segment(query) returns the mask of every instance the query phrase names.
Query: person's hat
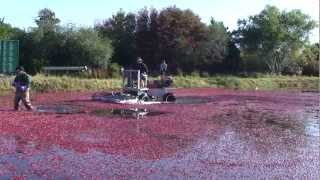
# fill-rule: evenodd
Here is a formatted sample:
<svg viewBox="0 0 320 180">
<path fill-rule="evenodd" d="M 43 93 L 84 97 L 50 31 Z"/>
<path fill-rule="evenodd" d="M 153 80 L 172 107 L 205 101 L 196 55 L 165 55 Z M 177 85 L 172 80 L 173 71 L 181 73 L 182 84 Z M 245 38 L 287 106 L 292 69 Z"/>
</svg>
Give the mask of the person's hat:
<svg viewBox="0 0 320 180">
<path fill-rule="evenodd" d="M 143 62 L 142 58 L 140 57 L 138 57 L 137 60 L 138 64 L 139 63 Z"/>
<path fill-rule="evenodd" d="M 24 71 L 24 70 L 23 66 L 18 66 L 17 68 L 16 66 L 16 71 Z"/>
</svg>

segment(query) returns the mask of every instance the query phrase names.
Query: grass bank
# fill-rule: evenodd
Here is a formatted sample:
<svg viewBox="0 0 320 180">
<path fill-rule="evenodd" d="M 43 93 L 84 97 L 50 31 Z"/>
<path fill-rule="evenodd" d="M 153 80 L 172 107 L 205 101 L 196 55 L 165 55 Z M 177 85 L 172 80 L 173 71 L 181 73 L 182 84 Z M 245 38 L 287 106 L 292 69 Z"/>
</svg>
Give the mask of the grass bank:
<svg viewBox="0 0 320 180">
<path fill-rule="evenodd" d="M 38 92 L 59 91 L 79 91 L 98 90 L 111 89 L 120 88 L 122 83 L 120 79 L 86 79 L 73 77 L 63 76 L 58 77 L 54 76 L 49 76 L 37 75 L 32 78 L 32 83 L 31 87 L 33 91 L 34 90 Z M 11 84 L 13 80 L 13 77 L 2 77 L 4 78 L 0 78 L 0 91 L 6 91 L 12 89 Z"/>
<path fill-rule="evenodd" d="M 177 87 L 187 88 L 196 87 L 209 87 L 222 88 L 246 90 L 256 89 L 257 88 L 261 90 L 275 90 L 279 89 L 302 90 L 319 90 L 319 77 L 293 76 L 269 76 L 253 78 L 244 78 L 232 76 L 221 76 L 205 77 L 207 78 L 196 76 L 176 76 L 174 79 L 174 86 Z M 122 83 L 120 79 L 83 79 L 72 77 L 63 76 L 61 77 L 37 75 L 33 77 L 32 89 L 38 92 L 59 91 L 80 91 L 97 90 L 114 89 L 121 88 L 121 83 Z M 11 83 L 14 77 L 0 77 L 0 94 L 11 89 Z"/>
<path fill-rule="evenodd" d="M 319 89 L 319 77 L 295 76 L 268 76 L 253 78 L 248 77 L 244 78 L 232 76 L 217 76 L 205 78 L 190 76 L 184 77 L 175 77 L 175 85 L 178 87 L 208 87 L 225 88 L 232 89 L 249 90 L 257 88 L 261 90 L 277 90 L 281 89 L 296 90 L 294 89 L 301 90 L 309 90 L 313 91 Z"/>
</svg>

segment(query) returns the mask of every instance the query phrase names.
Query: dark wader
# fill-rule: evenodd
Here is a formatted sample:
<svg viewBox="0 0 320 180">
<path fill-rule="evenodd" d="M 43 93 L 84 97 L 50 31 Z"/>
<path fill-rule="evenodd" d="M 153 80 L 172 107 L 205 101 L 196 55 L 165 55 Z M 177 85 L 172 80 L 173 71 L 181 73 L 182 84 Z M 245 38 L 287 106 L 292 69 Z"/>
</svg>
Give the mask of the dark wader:
<svg viewBox="0 0 320 180">
<path fill-rule="evenodd" d="M 30 101 L 29 88 L 28 88 L 24 91 L 22 91 L 17 88 L 16 89 L 14 101 L 14 108 L 15 110 L 19 110 L 19 105 L 21 100 L 22 102 L 26 108 L 26 109 L 31 110 L 32 110 L 32 106 Z"/>
<path fill-rule="evenodd" d="M 29 87 L 31 83 L 31 78 L 27 73 L 23 72 L 20 72 L 15 78 L 13 84 L 16 90 L 14 100 L 14 108 L 15 110 L 19 110 L 20 100 L 25 105 L 26 109 L 30 110 L 34 109 L 33 108 L 30 101 L 30 93 L 29 95 L 30 89 Z"/>
</svg>

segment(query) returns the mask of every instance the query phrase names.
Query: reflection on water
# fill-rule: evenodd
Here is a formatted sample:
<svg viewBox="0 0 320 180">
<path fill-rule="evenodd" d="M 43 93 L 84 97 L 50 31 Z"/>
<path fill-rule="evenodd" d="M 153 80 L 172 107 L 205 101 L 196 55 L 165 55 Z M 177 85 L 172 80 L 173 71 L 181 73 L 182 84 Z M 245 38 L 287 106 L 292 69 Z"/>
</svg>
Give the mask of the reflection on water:
<svg viewBox="0 0 320 180">
<path fill-rule="evenodd" d="M 303 121 L 305 129 L 305 135 L 313 137 L 320 137 L 320 120 L 319 116 L 315 115 L 314 114 L 314 113 L 309 113 L 307 114 L 303 114 L 303 116 L 299 118 L 303 118 Z M 318 113 L 318 112 L 316 113 L 317 115 Z"/>
<path fill-rule="evenodd" d="M 297 155 L 296 153 L 301 150 L 308 151 L 308 149 L 320 152 L 319 149 L 313 149 L 320 146 L 319 139 L 320 130 L 319 119 L 314 113 L 308 113 L 301 111 L 289 114 L 281 113 L 274 111 L 262 111 L 244 108 L 242 109 L 231 109 L 223 114 L 219 114 L 211 119 L 209 119 L 209 122 L 220 125 L 227 134 L 236 134 L 242 143 L 251 141 L 258 153 L 262 154 L 279 153 L 293 154 Z M 227 145 L 231 143 L 223 143 Z M 229 142 L 235 141 L 233 140 Z"/>
<path fill-rule="evenodd" d="M 320 175 L 318 170 L 319 164 L 318 160 L 319 154 L 319 141 L 315 137 L 319 131 L 318 119 L 309 119 L 302 131 L 295 130 L 301 126 L 295 124 L 289 126 L 277 123 L 276 115 L 272 116 L 274 121 L 260 123 L 261 119 L 256 119 L 256 123 L 251 123 L 259 115 L 246 121 L 238 115 L 234 116 L 230 113 L 225 117 L 238 119 L 228 122 L 223 117 L 216 121 L 211 121 L 195 142 L 176 135 L 159 134 L 148 129 L 142 129 L 141 132 L 161 142 L 166 149 L 175 149 L 176 153 L 153 160 L 143 160 L 121 155 L 121 153 L 111 153 L 103 152 L 93 148 L 83 153 L 78 152 L 70 148 L 66 148 L 56 145 L 43 146 L 40 142 L 26 140 L 22 137 L 0 135 L 0 174 L 1 178 L 9 179 L 13 177 L 22 175 L 29 179 L 38 179 L 45 176 L 60 179 L 72 178 L 81 179 L 104 177 L 109 178 L 119 178 L 124 177 L 132 179 L 139 179 L 143 177 L 147 179 L 171 179 L 185 177 L 193 179 L 213 177 L 221 179 L 232 179 L 236 177 L 241 177 L 248 179 L 274 178 L 287 176 L 301 178 L 315 179 Z M 93 132 L 77 136 L 82 144 L 108 143 L 112 139 L 102 136 L 108 132 L 97 132 L 98 137 Z M 146 146 L 142 153 L 154 153 L 154 149 Z M 251 122 L 250 127 L 245 126 L 240 121 Z M 214 129 L 217 123 L 221 124 L 218 129 Z M 136 148 L 132 151 L 142 151 Z M 265 114 L 259 117 L 268 117 Z M 308 134 L 313 136 L 303 135 Z"/>
<path fill-rule="evenodd" d="M 82 113 L 83 111 L 80 107 L 72 105 L 58 104 L 60 105 L 40 105 L 35 108 L 35 111 L 41 113 L 48 113 L 65 114 L 73 114 Z"/>
<path fill-rule="evenodd" d="M 107 179 L 183 179 L 280 179 L 284 177 L 302 179 L 316 179 L 320 176 L 319 171 L 319 116 L 315 115 L 317 111 L 301 111 L 293 113 L 278 112 L 274 109 L 264 110 L 259 109 L 254 106 L 237 108 L 226 108 L 226 112 L 220 113 L 208 120 L 199 120 L 199 123 L 205 123 L 200 133 L 190 132 L 183 129 L 171 132 L 166 131 L 165 127 L 157 130 L 144 124 L 143 121 L 130 121 L 127 125 L 138 130 L 129 129 L 128 137 L 121 139 L 119 135 L 112 137 L 112 133 L 104 129 L 85 127 L 73 134 L 69 133 L 67 142 L 75 141 L 85 147 L 86 151 L 77 151 L 74 145 L 61 145 L 64 143 L 48 144 L 37 137 L 28 139 L 22 136 L 0 134 L 0 179 L 10 179 L 17 176 L 24 176 L 28 179 L 39 179 L 45 177 L 54 177 L 54 179 L 95 179 L 103 177 Z M 97 116 L 114 116 L 124 118 L 139 118 L 145 116 L 158 115 L 165 112 L 152 111 L 147 109 L 102 109 L 91 112 Z M 157 158 L 152 159 L 136 158 L 136 154 L 141 156 L 148 154 Z M 40 107 L 39 110 L 52 109 L 56 108 Z M 133 146 L 131 142 L 140 143 L 141 146 Z M 109 152 L 107 148 L 121 150 Z M 125 154 L 122 151 L 130 152 Z M 160 154 L 159 149 L 163 150 Z"/>
<path fill-rule="evenodd" d="M 268 119 L 264 122 L 267 124 L 278 127 L 284 129 L 293 129 L 295 128 L 292 124 L 283 122 L 279 122 L 276 120 L 272 119 Z"/>
<path fill-rule="evenodd" d="M 295 139 L 295 151 L 290 151 L 282 145 L 287 137 L 272 132 L 262 133 L 258 130 L 244 131 L 234 126 L 225 125 L 217 133 L 217 129 L 206 129 L 201 137 L 195 142 L 185 147 L 184 143 L 178 146 L 184 148 L 169 156 L 152 160 L 135 159 L 129 156 L 124 156 L 119 153 L 108 154 L 92 149 L 84 153 L 77 152 L 72 149 L 67 149 L 57 145 L 51 145 L 41 149 L 37 149 L 39 141 L 29 142 L 18 136 L 0 136 L 0 177 L 9 179 L 16 176 L 22 175 L 29 179 L 38 179 L 45 176 L 60 179 L 72 178 L 77 179 L 91 179 L 102 177 L 109 178 L 119 178 L 123 177 L 132 179 L 172 179 L 186 177 L 193 179 L 205 178 L 232 179 L 238 177 L 242 177 L 246 179 L 265 179 L 281 177 L 288 175 L 299 178 L 306 177 L 312 179 L 319 176 L 317 169 L 319 165 L 316 157 L 320 150 L 315 147 L 303 143 L 306 139 L 299 137 Z M 162 141 L 167 145 L 172 141 L 179 142 L 184 139 L 174 135 L 171 136 L 158 134 L 149 130 L 143 131 Z M 86 136 L 81 136 L 83 141 L 80 143 L 98 143 L 93 138 Z M 268 141 L 271 141 L 274 146 L 269 147 Z M 143 153 L 153 153 L 150 148 L 150 152 L 146 151 Z M 22 153 L 17 153 L 17 149 L 20 149 Z M 262 149 L 271 149 L 264 151 Z"/>
<path fill-rule="evenodd" d="M 146 116 L 156 116 L 160 115 L 165 114 L 165 112 L 150 110 L 149 110 L 145 108 L 132 108 L 130 109 L 97 109 L 92 111 L 91 113 L 97 116 L 104 117 L 114 117 L 129 118 L 133 118 L 138 119 L 142 118 Z"/>
<path fill-rule="evenodd" d="M 313 136 L 318 137 L 320 136 L 320 132 L 319 127 L 320 126 L 318 121 L 318 123 L 309 121 L 309 122 L 306 123 L 306 128 L 305 126 L 306 134 L 309 136 Z"/>
<path fill-rule="evenodd" d="M 177 97 L 175 102 L 173 103 L 178 104 L 201 104 L 206 103 L 213 102 L 213 99 L 208 97 L 200 97 L 194 96 L 196 97 L 191 96 L 188 96 L 184 97 Z"/>
</svg>

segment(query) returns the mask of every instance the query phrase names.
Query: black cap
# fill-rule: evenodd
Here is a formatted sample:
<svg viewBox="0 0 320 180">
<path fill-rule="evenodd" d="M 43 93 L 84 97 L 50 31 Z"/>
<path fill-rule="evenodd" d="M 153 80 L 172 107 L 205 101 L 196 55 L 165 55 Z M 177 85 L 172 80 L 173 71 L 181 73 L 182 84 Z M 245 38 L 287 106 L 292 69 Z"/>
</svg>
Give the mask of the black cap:
<svg viewBox="0 0 320 180">
<path fill-rule="evenodd" d="M 18 71 L 24 71 L 24 70 L 23 66 L 18 66 L 16 69 L 16 71 L 20 70 Z"/>
</svg>

